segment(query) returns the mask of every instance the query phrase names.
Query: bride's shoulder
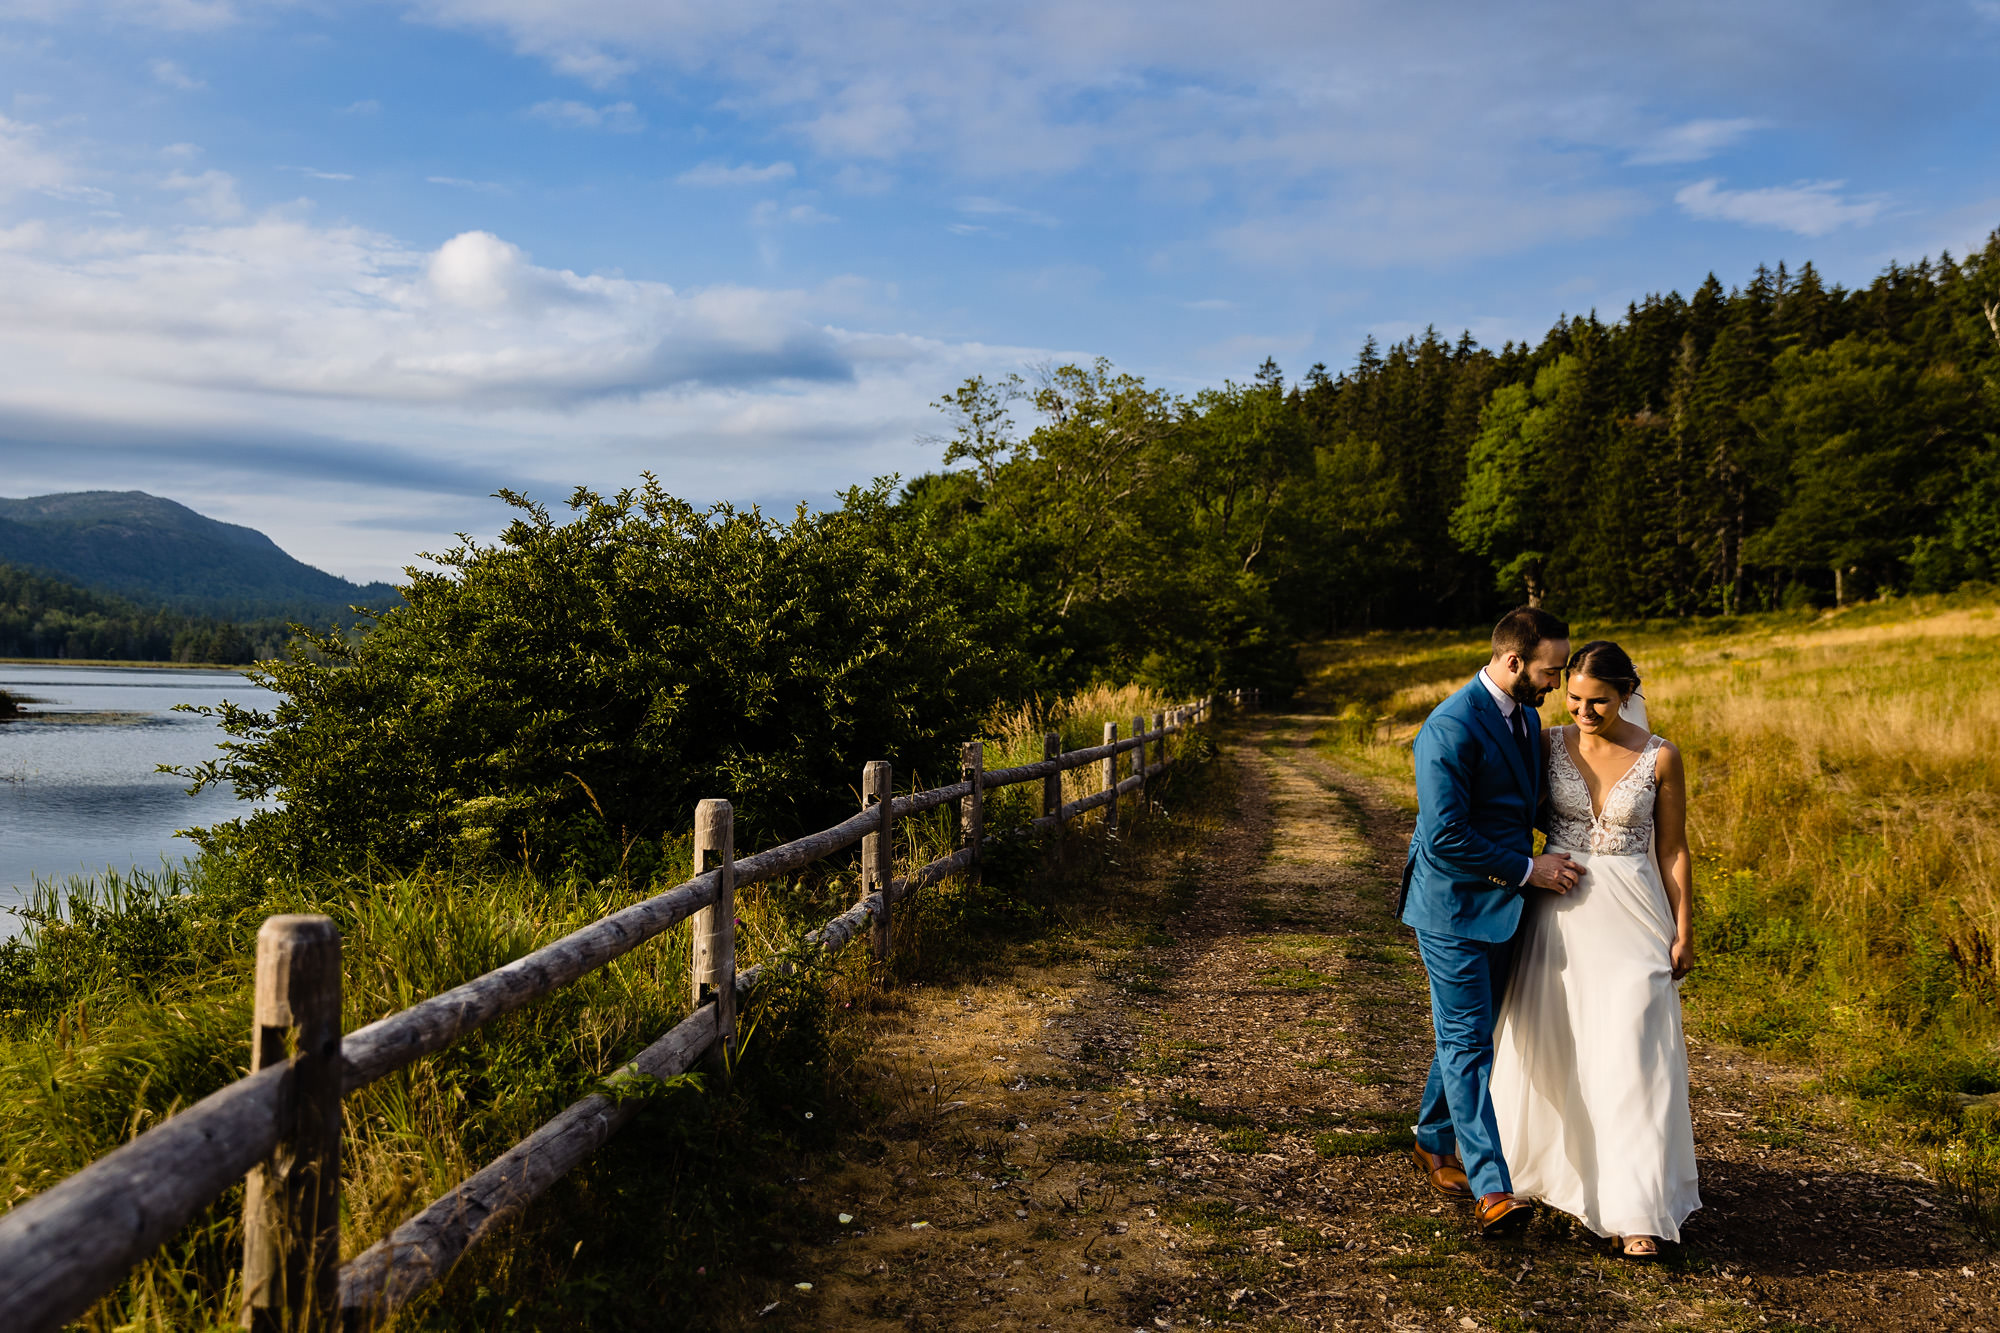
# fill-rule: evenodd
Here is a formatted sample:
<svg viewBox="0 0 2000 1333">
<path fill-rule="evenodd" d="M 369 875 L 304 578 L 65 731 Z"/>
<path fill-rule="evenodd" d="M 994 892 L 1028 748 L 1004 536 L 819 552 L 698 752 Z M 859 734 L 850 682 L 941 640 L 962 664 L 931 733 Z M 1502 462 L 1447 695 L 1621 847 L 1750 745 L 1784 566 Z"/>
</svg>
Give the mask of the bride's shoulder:
<svg viewBox="0 0 2000 1333">
<path fill-rule="evenodd" d="M 1655 771 L 1662 776 L 1677 775 L 1683 770 L 1683 761 L 1680 751 L 1671 741 L 1655 733 L 1651 738 L 1655 751 Z"/>
</svg>

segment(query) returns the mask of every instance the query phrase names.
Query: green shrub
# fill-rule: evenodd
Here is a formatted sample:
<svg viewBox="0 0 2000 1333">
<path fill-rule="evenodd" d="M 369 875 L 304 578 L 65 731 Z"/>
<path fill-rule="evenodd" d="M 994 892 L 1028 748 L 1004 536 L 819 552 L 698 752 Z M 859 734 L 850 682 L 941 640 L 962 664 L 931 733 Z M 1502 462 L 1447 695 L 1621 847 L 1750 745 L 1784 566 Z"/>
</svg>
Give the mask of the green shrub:
<svg viewBox="0 0 2000 1333">
<path fill-rule="evenodd" d="M 661 838 L 687 826 L 696 800 L 721 795 L 737 803 L 739 847 L 825 825 L 851 810 L 860 761 L 878 756 L 930 778 L 956 771 L 957 747 L 1010 686 L 1013 663 L 1005 628 L 933 546 L 926 527 L 888 509 L 885 485 L 849 492 L 841 509 L 780 522 L 723 505 L 699 512 L 648 481 L 644 489 L 607 498 L 579 489 L 566 524 L 524 497 L 501 493 L 523 513 L 492 547 L 467 542 L 412 573 L 403 605 L 385 613 L 359 643 L 313 637 L 252 675 L 284 697 L 270 713 L 225 706 L 212 710 L 231 739 L 222 758 L 184 773 L 200 786 L 226 782 L 269 807 L 201 834 L 203 845 L 244 852 L 255 867 L 296 871 L 505 859 L 644 881 L 660 856 Z"/>
</svg>

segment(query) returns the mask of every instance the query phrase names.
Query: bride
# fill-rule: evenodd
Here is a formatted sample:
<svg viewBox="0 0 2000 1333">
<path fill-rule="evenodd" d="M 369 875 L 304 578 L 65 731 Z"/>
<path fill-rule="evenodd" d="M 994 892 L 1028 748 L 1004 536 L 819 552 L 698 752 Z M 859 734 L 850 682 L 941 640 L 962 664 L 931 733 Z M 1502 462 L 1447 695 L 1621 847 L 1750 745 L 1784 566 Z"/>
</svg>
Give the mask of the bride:
<svg viewBox="0 0 2000 1333">
<path fill-rule="evenodd" d="M 1681 1223 L 1700 1205 L 1688 1096 L 1688 1071 L 1677 982 L 1692 968 L 1692 867 L 1685 831 L 1686 773 L 1677 749 L 1647 729 L 1638 675 L 1626 653 L 1613 642 L 1595 641 L 1575 652 L 1567 666 L 1567 703 L 1575 723 L 1546 733 L 1548 850 L 1568 853 L 1587 873 L 1570 894 L 1533 894 L 1518 939 L 1513 978 L 1499 1019 L 1491 1085 L 1502 1150 L 1517 1192 L 1569 1213 L 1634 1259 L 1655 1258 L 1660 1240 L 1679 1241 Z"/>
</svg>

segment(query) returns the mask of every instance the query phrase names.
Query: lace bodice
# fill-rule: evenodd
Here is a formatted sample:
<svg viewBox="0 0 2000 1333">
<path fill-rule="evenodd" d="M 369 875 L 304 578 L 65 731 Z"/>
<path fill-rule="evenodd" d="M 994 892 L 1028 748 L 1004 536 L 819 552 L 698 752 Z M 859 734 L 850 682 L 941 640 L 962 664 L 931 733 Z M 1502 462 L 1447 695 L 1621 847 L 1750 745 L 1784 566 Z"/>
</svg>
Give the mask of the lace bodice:
<svg viewBox="0 0 2000 1333">
<path fill-rule="evenodd" d="M 1548 840 L 1551 845 L 1609 855 L 1643 855 L 1649 851 L 1653 832 L 1655 801 L 1658 787 L 1657 755 L 1663 739 L 1652 734 L 1630 769 L 1605 794 L 1603 812 L 1593 815 L 1588 783 L 1569 754 L 1565 728 L 1553 728 L 1548 731 L 1550 754 L 1549 772 L 1551 812 Z"/>
</svg>

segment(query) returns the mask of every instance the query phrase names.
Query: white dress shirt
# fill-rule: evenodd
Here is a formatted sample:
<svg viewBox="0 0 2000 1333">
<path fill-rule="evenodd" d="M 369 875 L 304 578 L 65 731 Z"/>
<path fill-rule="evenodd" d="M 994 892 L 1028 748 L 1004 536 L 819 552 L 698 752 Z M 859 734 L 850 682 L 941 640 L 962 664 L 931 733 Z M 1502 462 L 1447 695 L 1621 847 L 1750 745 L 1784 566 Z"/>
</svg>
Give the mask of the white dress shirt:
<svg viewBox="0 0 2000 1333">
<path fill-rule="evenodd" d="M 1479 679 L 1500 710 L 1511 734 L 1514 711 L 1523 706 L 1492 679 L 1483 666 L 1479 673 Z M 1532 855 L 1528 860 L 1527 868 L 1519 883 L 1525 887 L 1533 873 L 1533 860 Z"/>
</svg>

